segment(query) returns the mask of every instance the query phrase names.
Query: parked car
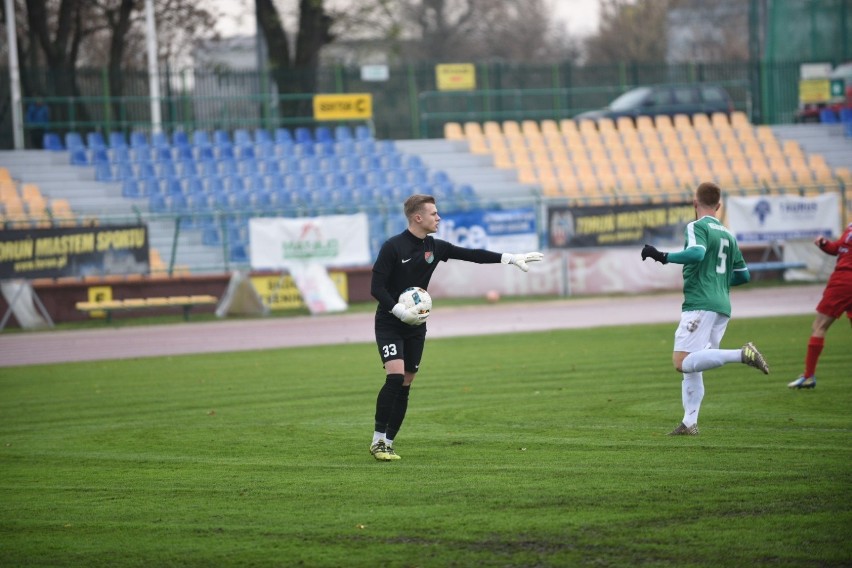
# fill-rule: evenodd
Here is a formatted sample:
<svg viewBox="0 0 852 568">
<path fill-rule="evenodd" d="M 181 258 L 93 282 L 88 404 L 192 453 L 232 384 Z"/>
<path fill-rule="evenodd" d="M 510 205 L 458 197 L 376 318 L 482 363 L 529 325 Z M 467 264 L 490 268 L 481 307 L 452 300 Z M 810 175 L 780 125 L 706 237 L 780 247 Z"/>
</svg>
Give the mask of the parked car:
<svg viewBox="0 0 852 568">
<path fill-rule="evenodd" d="M 576 120 L 589 119 L 648 116 L 685 114 L 689 115 L 702 114 L 711 115 L 716 112 L 730 113 L 734 111 L 733 101 L 727 91 L 722 86 L 707 84 L 691 84 L 687 85 L 664 85 L 639 87 L 626 92 L 614 100 L 605 108 L 581 113 L 574 117 Z"/>
<path fill-rule="evenodd" d="M 821 114 L 824 108 L 832 111 L 834 116 L 839 116 L 843 108 L 852 108 L 852 63 L 845 63 L 836 67 L 830 74 L 828 78 L 830 80 L 842 79 L 844 82 L 844 96 L 836 98 L 826 103 L 815 103 L 802 105 L 796 112 L 794 116 L 794 121 L 798 123 L 814 123 L 822 121 Z"/>
</svg>

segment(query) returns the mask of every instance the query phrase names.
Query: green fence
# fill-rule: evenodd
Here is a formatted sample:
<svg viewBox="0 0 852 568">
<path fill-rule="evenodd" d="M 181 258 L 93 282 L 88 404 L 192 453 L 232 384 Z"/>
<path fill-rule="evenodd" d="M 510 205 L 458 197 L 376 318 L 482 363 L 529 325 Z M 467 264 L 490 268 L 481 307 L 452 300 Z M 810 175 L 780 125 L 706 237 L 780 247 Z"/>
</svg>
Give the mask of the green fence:
<svg viewBox="0 0 852 568">
<path fill-rule="evenodd" d="M 635 86 L 666 83 L 713 83 L 727 86 L 737 108 L 745 110 L 755 123 L 791 123 L 798 104 L 799 61 L 765 63 L 691 64 L 666 65 L 634 64 L 586 67 L 567 64 L 542 65 L 476 64 L 476 91 L 444 93 L 437 89 L 434 64 L 409 65 L 391 68 L 388 81 L 362 81 L 359 66 L 320 68 L 317 77 L 318 93 L 371 93 L 373 97 L 375 135 L 379 138 L 404 139 L 441 136 L 444 121 L 464 119 L 477 120 L 492 118 L 565 118 L 591 108 L 602 107 L 620 93 Z M 277 94 L 275 85 L 298 85 L 304 78 L 301 73 L 285 73 L 173 71 L 164 68 L 161 75 L 161 113 L 166 130 L 223 129 L 308 125 L 312 123 L 311 93 Z M 21 78 L 25 89 L 24 106 L 38 97 L 50 103 L 52 130 L 102 131 L 149 129 L 151 118 L 147 73 L 126 71 L 119 78 L 122 95 L 111 92 L 109 78 L 105 70 L 78 69 L 74 80 L 79 94 L 71 97 L 55 95 L 68 78 L 40 69 L 21 69 Z M 0 109 L 0 147 L 12 147 L 12 133 L 8 104 Z M 8 73 L 0 68 L 0 98 L 9 101 Z"/>
</svg>

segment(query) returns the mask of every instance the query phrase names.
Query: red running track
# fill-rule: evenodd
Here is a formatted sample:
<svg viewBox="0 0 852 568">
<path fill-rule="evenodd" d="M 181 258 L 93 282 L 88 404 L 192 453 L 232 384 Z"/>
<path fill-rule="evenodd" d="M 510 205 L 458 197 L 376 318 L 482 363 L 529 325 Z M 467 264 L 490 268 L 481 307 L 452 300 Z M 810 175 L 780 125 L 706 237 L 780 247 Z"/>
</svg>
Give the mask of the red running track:
<svg viewBox="0 0 852 568">
<path fill-rule="evenodd" d="M 0 367 L 186 354 L 286 348 L 312 345 L 373 342 L 373 313 L 349 314 L 172 324 L 166 325 L 62 331 L 29 332 L 0 335 Z M 681 293 L 608 298 L 571 299 L 526 303 L 510 303 L 441 309 L 439 303 L 428 322 L 429 338 L 524 332 L 634 324 L 672 322 L 673 330 L 680 313 Z M 824 285 L 733 290 L 732 295 L 733 317 L 758 317 L 814 313 Z M 487 318 L 476 315 L 480 311 L 489 311 Z"/>
</svg>

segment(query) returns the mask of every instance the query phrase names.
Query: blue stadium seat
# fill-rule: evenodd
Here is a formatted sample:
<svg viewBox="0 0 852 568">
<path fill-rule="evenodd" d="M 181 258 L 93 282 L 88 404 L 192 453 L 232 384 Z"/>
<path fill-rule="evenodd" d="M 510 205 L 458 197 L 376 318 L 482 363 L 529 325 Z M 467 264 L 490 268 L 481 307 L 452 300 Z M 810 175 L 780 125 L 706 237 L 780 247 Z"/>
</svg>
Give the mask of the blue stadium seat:
<svg viewBox="0 0 852 568">
<path fill-rule="evenodd" d="M 254 145 L 251 135 L 247 129 L 240 128 L 233 131 L 233 141 L 235 146 Z"/>
<path fill-rule="evenodd" d="M 212 146 L 208 133 L 204 130 L 195 130 L 192 135 L 192 145 L 199 147 L 207 147 Z"/>
<path fill-rule="evenodd" d="M 167 207 L 165 198 L 162 194 L 158 193 L 149 194 L 148 202 L 149 210 L 154 213 L 161 213 L 166 212 Z"/>
<path fill-rule="evenodd" d="M 325 126 L 318 126 L 314 133 L 314 140 L 321 143 L 328 142 L 330 143 L 335 141 L 334 135 L 332 131 L 329 127 Z"/>
<path fill-rule="evenodd" d="M 844 107 L 840 109 L 840 121 L 845 124 L 851 122 L 852 122 L 852 107 Z"/>
<path fill-rule="evenodd" d="M 132 131 L 130 137 L 130 145 L 132 148 L 147 147 L 148 143 L 147 137 L 145 133 L 140 131 Z"/>
<path fill-rule="evenodd" d="M 126 156 L 126 159 L 132 162 L 152 162 L 152 149 L 147 146 L 136 146 L 138 147 L 124 148 L 120 148 L 113 150 L 115 156 L 120 160 Z"/>
<path fill-rule="evenodd" d="M 109 134 L 109 148 L 125 147 L 128 146 L 123 132 L 114 131 Z"/>
<path fill-rule="evenodd" d="M 136 180 L 132 179 L 127 179 L 122 184 L 122 196 L 126 198 L 138 198 L 143 197 L 143 193 L 140 190 L 140 184 Z"/>
<path fill-rule="evenodd" d="M 355 131 L 355 140 L 367 140 L 373 138 L 371 131 L 369 127 L 365 125 L 357 125 Z"/>
<path fill-rule="evenodd" d="M 105 148 L 106 144 L 100 132 L 95 131 L 87 133 L 86 138 L 87 145 L 89 149 L 101 148 Z"/>
<path fill-rule="evenodd" d="M 111 164 L 107 161 L 101 161 L 95 165 L 95 180 L 103 182 L 111 182 L 115 180 Z"/>
<path fill-rule="evenodd" d="M 70 151 L 81 149 L 85 150 L 86 146 L 81 135 L 76 132 L 67 132 L 65 135 L 65 147 Z"/>
<path fill-rule="evenodd" d="M 820 118 L 820 122 L 826 124 L 836 124 L 840 122 L 837 113 L 835 113 L 833 109 L 827 108 L 821 109 L 819 114 Z"/>
<path fill-rule="evenodd" d="M 89 164 L 85 148 L 81 146 L 70 150 L 70 163 L 73 165 L 80 165 L 84 166 Z"/>
<path fill-rule="evenodd" d="M 213 132 L 213 145 L 231 145 L 231 141 L 229 133 L 224 130 L 218 129 Z"/>
<path fill-rule="evenodd" d="M 268 131 L 264 128 L 258 128 L 254 130 L 254 138 L 255 144 L 267 145 L 273 143 L 273 139 Z"/>
<path fill-rule="evenodd" d="M 150 145 L 155 148 L 165 147 L 169 147 L 170 145 L 167 135 L 162 131 L 161 131 L 151 133 L 151 138 Z"/>
<path fill-rule="evenodd" d="M 190 142 L 187 133 L 183 131 L 178 130 L 173 133 L 172 138 L 172 145 L 177 147 L 182 146 L 190 146 Z"/>
<path fill-rule="evenodd" d="M 210 225 L 205 225 L 202 229 L 202 240 L 203 244 L 210 246 L 219 246 L 222 242 L 219 228 L 213 224 Z"/>
<path fill-rule="evenodd" d="M 295 131 L 295 142 L 303 144 L 310 144 L 314 142 L 313 134 L 309 128 L 305 127 L 297 127 Z"/>
<path fill-rule="evenodd" d="M 334 136 L 335 140 L 340 142 L 345 141 L 349 141 L 353 139 L 353 135 L 351 129 L 346 125 L 337 125 L 334 130 Z"/>
<path fill-rule="evenodd" d="M 236 245 L 231 245 L 229 257 L 231 262 L 244 263 L 249 261 L 248 253 L 245 245 L 240 244 Z"/>
<path fill-rule="evenodd" d="M 64 151 L 65 147 L 63 143 L 59 134 L 52 132 L 46 132 L 43 137 L 43 145 L 44 149 L 51 151 Z"/>
<path fill-rule="evenodd" d="M 276 144 L 284 143 L 289 142 L 295 142 L 294 138 L 291 132 L 288 128 L 280 127 L 275 130 L 275 136 L 274 140 Z"/>
</svg>

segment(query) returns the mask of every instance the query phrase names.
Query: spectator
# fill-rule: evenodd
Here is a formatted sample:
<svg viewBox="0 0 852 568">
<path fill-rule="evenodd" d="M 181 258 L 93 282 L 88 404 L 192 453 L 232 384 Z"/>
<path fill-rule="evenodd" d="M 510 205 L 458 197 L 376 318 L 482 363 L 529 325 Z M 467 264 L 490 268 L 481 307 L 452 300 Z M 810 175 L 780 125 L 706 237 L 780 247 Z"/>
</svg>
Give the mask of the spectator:
<svg viewBox="0 0 852 568">
<path fill-rule="evenodd" d="M 36 149 L 43 149 L 43 137 L 47 131 L 50 120 L 50 109 L 40 97 L 28 105 L 25 118 L 26 126 L 30 134 L 30 147 Z"/>
</svg>

